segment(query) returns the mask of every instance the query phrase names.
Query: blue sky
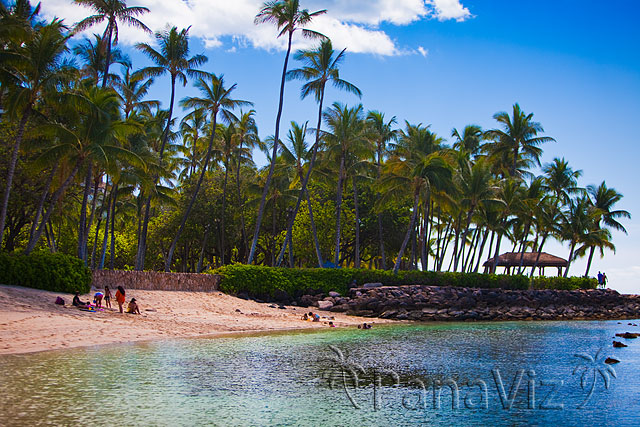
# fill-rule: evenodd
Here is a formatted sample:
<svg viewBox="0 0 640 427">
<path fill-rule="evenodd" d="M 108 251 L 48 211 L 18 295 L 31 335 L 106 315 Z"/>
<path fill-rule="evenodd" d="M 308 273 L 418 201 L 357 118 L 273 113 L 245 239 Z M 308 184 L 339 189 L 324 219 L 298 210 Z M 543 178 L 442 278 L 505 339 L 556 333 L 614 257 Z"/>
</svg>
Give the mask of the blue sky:
<svg viewBox="0 0 640 427">
<path fill-rule="evenodd" d="M 366 109 L 377 109 L 404 122 L 431 124 L 433 130 L 448 139 L 453 128 L 475 123 L 487 128 L 494 128 L 493 113 L 510 110 L 515 101 L 527 112 L 531 112 L 557 142 L 544 145 L 543 164 L 557 157 L 565 157 L 573 168 L 583 170 L 580 185 L 597 184 L 604 180 L 625 196 L 619 207 L 630 211 L 634 217 L 624 223 L 630 235 L 614 234 L 617 254 L 607 253 L 604 259 L 595 258 L 591 272 L 606 271 L 612 287 L 625 292 L 640 293 L 640 246 L 634 242 L 640 235 L 640 223 L 635 218 L 640 209 L 640 193 L 635 180 L 640 177 L 636 165 L 640 150 L 634 123 L 640 118 L 640 31 L 636 21 L 640 11 L 640 3 L 634 0 L 591 1 L 435 0 L 301 0 L 302 6 L 314 10 L 325 8 L 330 12 L 314 27 L 330 36 L 338 48 L 347 47 L 348 54 L 341 71 L 342 77 L 358 86 L 363 92 L 362 100 L 330 90 L 328 102 L 363 103 Z M 271 28 L 254 26 L 252 20 L 261 2 L 253 0 L 219 1 L 142 0 L 129 1 L 129 5 L 145 5 L 153 12 L 143 19 L 155 30 L 170 22 L 180 27 L 192 25 L 192 53 L 204 53 L 211 59 L 203 69 L 225 75 L 226 82 L 238 82 L 237 97 L 254 102 L 261 136 L 273 135 L 283 51 Z M 300 83 L 287 84 L 283 122 L 285 132 L 290 120 L 315 122 L 316 108 L 313 100 L 299 100 Z M 62 17 L 72 24 L 88 13 L 66 0 L 42 0 L 45 13 Z M 149 63 L 130 47 L 132 43 L 149 40 L 143 34 L 123 28 L 120 47 L 131 54 L 136 69 Z M 150 96 L 168 102 L 168 81 L 159 78 Z M 555 243 L 546 249 L 566 258 L 568 248 Z M 584 274 L 585 260 L 576 261 L 571 270 L 574 274 Z M 180 89 L 178 98 L 194 93 L 190 87 Z M 262 154 L 256 154 L 257 163 L 264 162 Z"/>
</svg>

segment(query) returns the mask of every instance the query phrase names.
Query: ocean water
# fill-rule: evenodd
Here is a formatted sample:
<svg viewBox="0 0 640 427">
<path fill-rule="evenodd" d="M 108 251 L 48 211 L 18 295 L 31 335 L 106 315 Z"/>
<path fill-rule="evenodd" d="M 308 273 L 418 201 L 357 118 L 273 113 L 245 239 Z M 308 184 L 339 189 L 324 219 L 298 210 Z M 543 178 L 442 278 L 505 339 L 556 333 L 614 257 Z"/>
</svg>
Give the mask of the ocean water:
<svg viewBox="0 0 640 427">
<path fill-rule="evenodd" d="M 628 343 L 629 348 L 612 348 L 614 333 L 640 330 L 624 321 L 562 322 L 442 323 L 375 327 L 371 330 L 333 329 L 311 332 L 294 332 L 104 346 L 22 355 L 0 356 L 0 425 L 98 425 L 133 424 L 165 426 L 184 425 L 286 425 L 373 426 L 400 425 L 511 426 L 515 425 L 640 426 L 640 340 L 615 339 Z M 621 360 L 613 366 L 604 363 L 606 356 Z"/>
</svg>

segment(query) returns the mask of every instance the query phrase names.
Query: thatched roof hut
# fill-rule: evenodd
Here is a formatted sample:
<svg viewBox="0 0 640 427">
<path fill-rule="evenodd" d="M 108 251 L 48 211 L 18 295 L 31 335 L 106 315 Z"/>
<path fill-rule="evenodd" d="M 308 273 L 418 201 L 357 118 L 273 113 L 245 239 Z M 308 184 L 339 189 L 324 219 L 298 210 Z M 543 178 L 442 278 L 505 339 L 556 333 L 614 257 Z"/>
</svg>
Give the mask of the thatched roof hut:
<svg viewBox="0 0 640 427">
<path fill-rule="evenodd" d="M 543 252 L 527 252 L 523 253 L 515 252 L 508 252 L 502 254 L 498 257 L 497 264 L 495 262 L 495 257 L 487 260 L 483 265 L 485 268 L 485 272 L 494 272 L 494 265 L 497 267 L 505 267 L 508 273 L 512 267 L 519 267 L 522 259 L 522 267 L 538 267 L 543 271 L 545 267 L 557 267 L 560 275 L 562 268 L 567 268 L 568 261 L 562 258 Z"/>
</svg>

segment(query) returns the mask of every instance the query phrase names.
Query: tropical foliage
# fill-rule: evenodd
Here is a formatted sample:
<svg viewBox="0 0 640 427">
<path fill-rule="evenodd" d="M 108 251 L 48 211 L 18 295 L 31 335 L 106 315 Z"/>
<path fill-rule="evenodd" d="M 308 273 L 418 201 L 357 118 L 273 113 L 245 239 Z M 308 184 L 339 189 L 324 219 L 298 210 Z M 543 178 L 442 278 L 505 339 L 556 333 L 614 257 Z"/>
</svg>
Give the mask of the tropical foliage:
<svg viewBox="0 0 640 427">
<path fill-rule="evenodd" d="M 286 42 L 274 136 L 261 139 L 250 100 L 237 100 L 232 76 L 223 77 L 224 63 L 206 68 L 207 56 L 192 53 L 188 28 L 167 27 L 155 33 L 155 43 L 135 45 L 153 64 L 138 70 L 118 45 L 119 27 L 130 25 L 149 32 L 143 21 L 147 8 L 129 6 L 123 1 L 76 0 L 94 11 L 75 25 L 59 19 L 46 21 L 28 0 L 20 0 L 0 8 L 0 250 L 7 252 L 49 252 L 76 255 L 90 268 L 149 269 L 196 272 L 224 267 L 227 275 L 250 274 L 226 266 L 240 263 L 296 267 L 342 267 L 345 273 L 317 273 L 344 284 L 362 271 L 388 270 L 370 278 L 382 281 L 390 274 L 419 281 L 418 271 L 478 273 L 487 259 L 504 252 L 542 251 L 552 238 L 568 246 L 568 261 L 587 256 L 587 276 L 595 254 L 613 250 L 612 230 L 626 232 L 622 221 L 631 215 L 618 207 L 623 195 L 604 183 L 580 187 L 581 172 L 563 158 L 541 165 L 544 144 L 554 142 L 534 116 L 515 103 L 509 112 L 496 112 L 494 128 L 487 129 L 471 124 L 452 130 L 449 140 L 422 123 L 401 122 L 394 116 L 343 101 L 341 92 L 361 96 L 356 76 L 342 76 L 341 67 L 349 59 L 347 49 L 336 51 L 328 38 L 308 28 L 326 11 L 309 12 L 296 0 L 267 1 L 257 13 L 256 24 L 274 24 Z M 312 97 L 319 109 L 306 123 L 292 123 L 287 130 L 279 130 L 288 80 L 301 80 L 301 100 Z M 150 90 L 162 75 L 169 77 L 167 106 L 149 97 Z M 196 95 L 177 101 L 176 85 L 192 85 Z M 310 37 L 314 47 L 291 53 L 297 38 Z M 87 38 L 78 34 L 102 22 L 105 32 Z M 261 168 L 252 157 L 257 150 L 264 151 L 269 163 Z M 512 274 L 534 275 L 521 264 Z"/>
</svg>

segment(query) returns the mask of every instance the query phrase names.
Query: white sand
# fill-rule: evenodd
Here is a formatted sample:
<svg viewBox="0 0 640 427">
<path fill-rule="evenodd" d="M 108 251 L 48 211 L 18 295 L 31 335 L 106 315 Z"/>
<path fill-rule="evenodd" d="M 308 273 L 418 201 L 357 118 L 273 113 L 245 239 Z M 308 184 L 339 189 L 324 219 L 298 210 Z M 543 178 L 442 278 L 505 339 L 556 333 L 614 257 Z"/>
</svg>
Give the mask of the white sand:
<svg viewBox="0 0 640 427">
<path fill-rule="evenodd" d="M 315 308 L 287 307 L 287 309 L 270 308 L 269 305 L 243 300 L 221 293 L 126 290 L 127 301 L 135 297 L 143 315 L 120 314 L 114 297 L 116 291 L 112 289 L 112 309 L 94 313 L 81 311 L 71 305 L 72 295 L 19 287 L 0 285 L 0 354 L 14 354 L 66 348 L 137 341 L 222 334 L 310 328 L 328 328 L 328 317 L 335 317 L 333 321 L 337 327 L 354 326 L 363 322 L 370 323 L 373 319 L 353 317 L 338 313 L 319 311 Z M 323 316 L 322 322 L 310 322 L 301 320 L 303 313 L 313 311 Z M 65 307 L 53 304 L 58 295 L 66 301 Z M 81 295 L 82 301 L 93 300 L 92 294 Z M 385 323 L 383 319 L 375 319 L 375 323 Z"/>
</svg>

